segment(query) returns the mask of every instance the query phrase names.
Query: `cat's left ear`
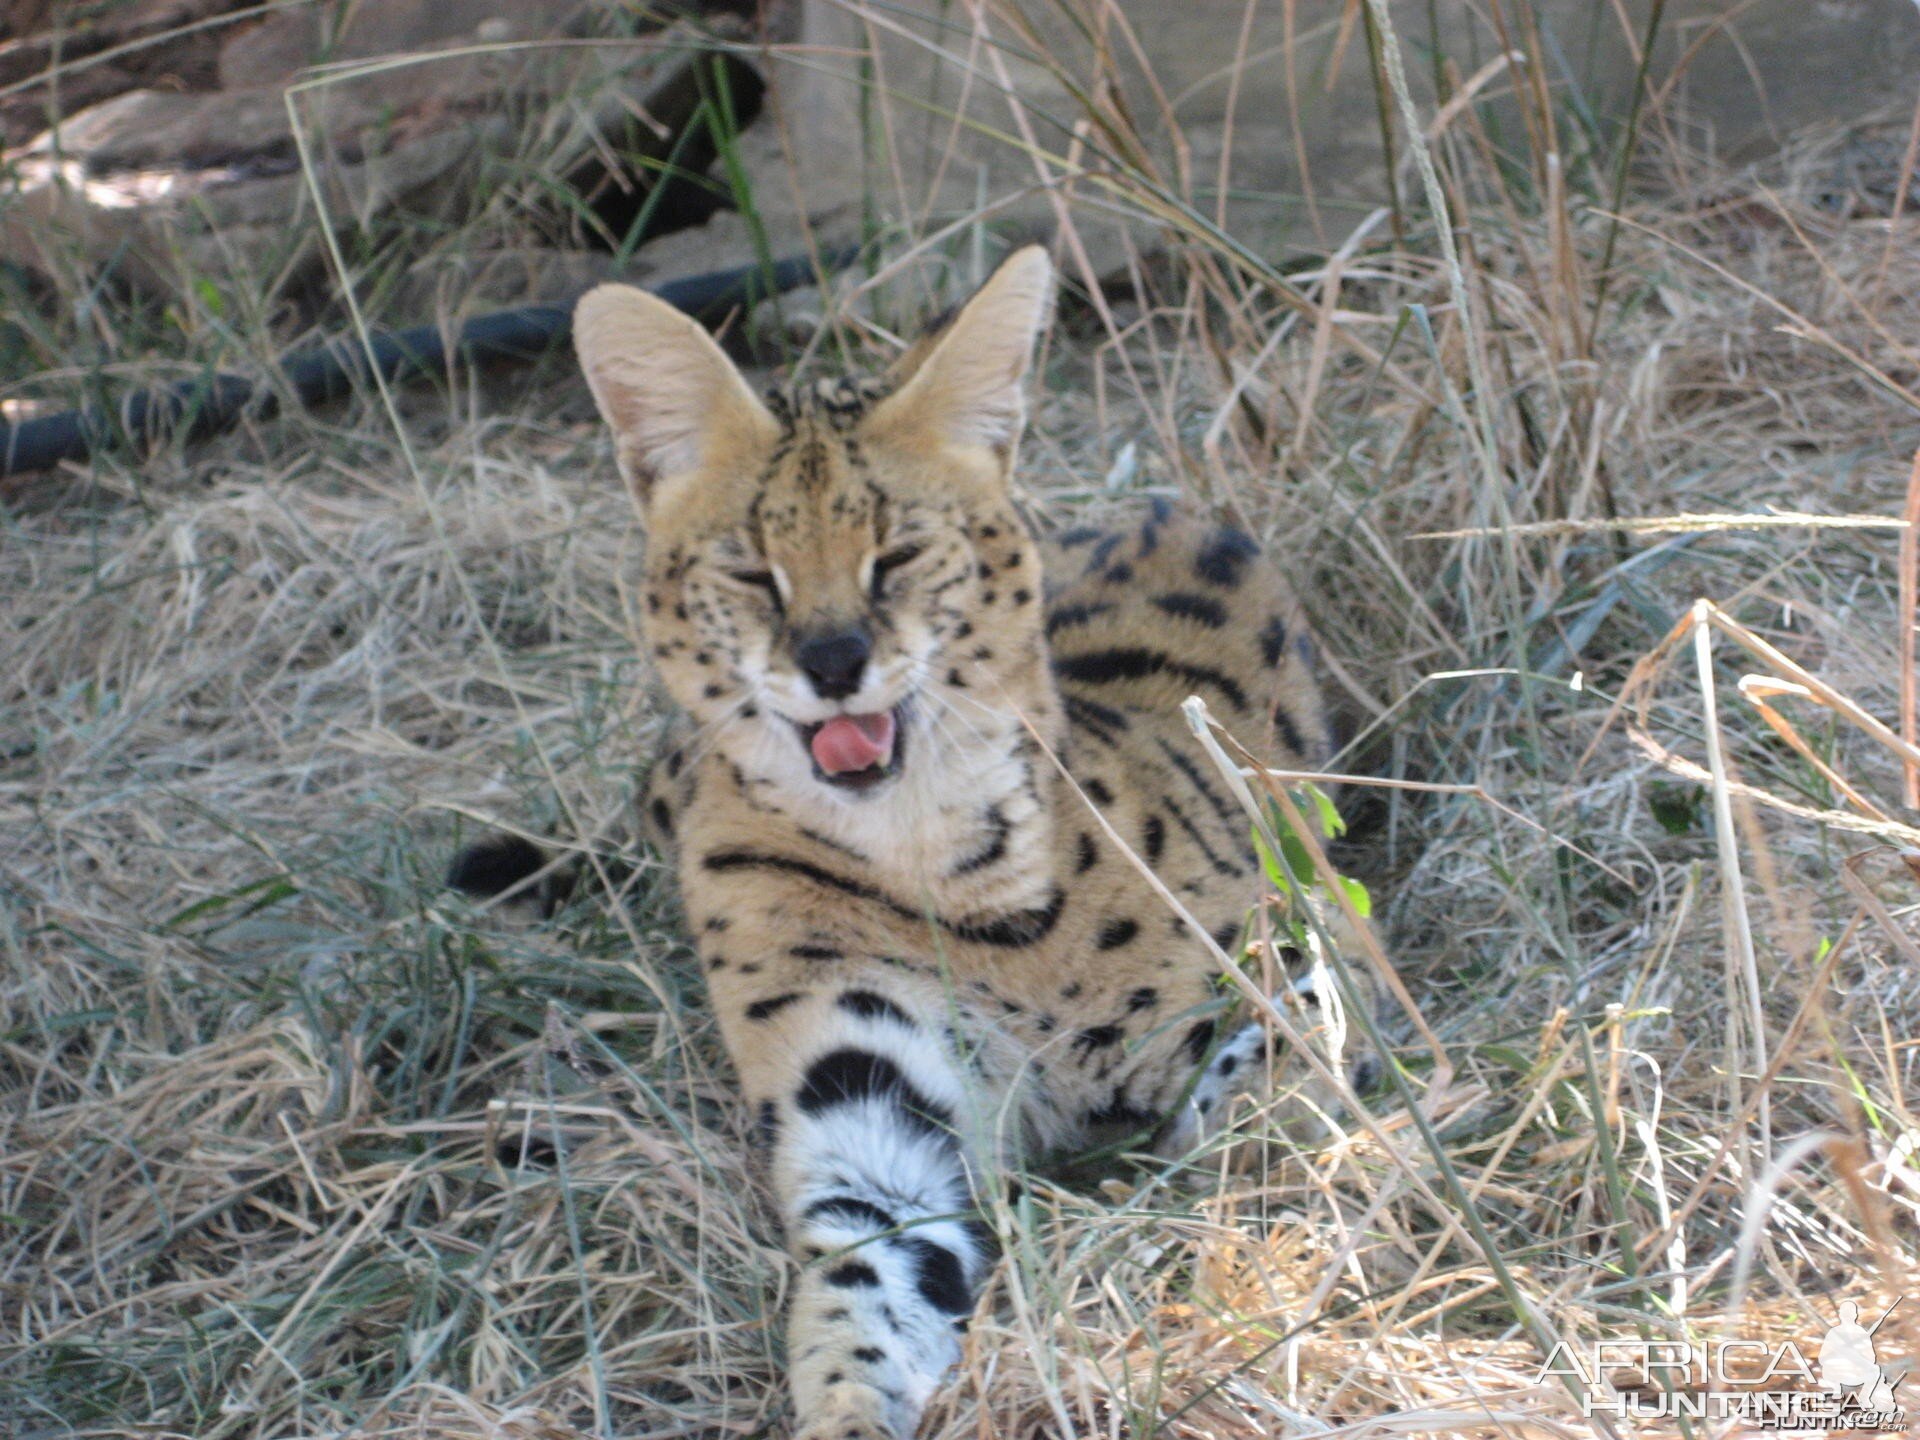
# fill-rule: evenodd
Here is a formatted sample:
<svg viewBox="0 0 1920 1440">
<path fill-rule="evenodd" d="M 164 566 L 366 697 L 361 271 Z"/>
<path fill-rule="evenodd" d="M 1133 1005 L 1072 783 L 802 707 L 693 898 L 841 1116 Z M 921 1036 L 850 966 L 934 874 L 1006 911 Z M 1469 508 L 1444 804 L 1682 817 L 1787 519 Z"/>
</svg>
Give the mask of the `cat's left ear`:
<svg viewBox="0 0 1920 1440">
<path fill-rule="evenodd" d="M 588 292 L 576 306 L 574 328 L 576 350 L 598 408 L 615 436 L 618 465 L 639 501 L 650 505 L 663 489 L 691 476 L 751 473 L 759 456 L 776 442 L 780 427 L 709 333 L 693 319 L 652 294 L 621 284 L 603 284 Z"/>
<path fill-rule="evenodd" d="M 993 450 L 1004 462 L 1023 428 L 1026 413 L 1025 390 L 1035 346 L 1050 317 L 1054 290 L 1054 270 L 1045 250 L 1037 245 L 1018 250 L 1005 261 L 925 349 L 903 386 L 875 408 L 869 427 L 933 443 Z"/>
</svg>

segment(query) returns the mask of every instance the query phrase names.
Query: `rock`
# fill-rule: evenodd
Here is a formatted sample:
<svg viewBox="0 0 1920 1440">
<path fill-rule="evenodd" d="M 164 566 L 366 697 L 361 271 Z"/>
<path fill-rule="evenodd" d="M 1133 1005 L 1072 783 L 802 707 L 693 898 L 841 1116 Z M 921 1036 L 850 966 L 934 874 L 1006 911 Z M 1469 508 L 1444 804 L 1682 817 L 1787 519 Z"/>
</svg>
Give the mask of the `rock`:
<svg viewBox="0 0 1920 1440">
<path fill-rule="evenodd" d="M 312 65 L 425 53 L 457 46 L 531 40 L 584 33 L 597 8 L 586 0 L 384 0 L 378 4 L 310 6 L 281 10 L 230 36 L 220 48 L 218 71 L 221 87 L 228 90 L 284 85 Z"/>
<path fill-rule="evenodd" d="M 0 8 L 0 91 L 0 148 L 27 142 L 60 115 L 68 115 L 125 90 L 140 87 L 204 91 L 214 89 L 220 28 L 210 22 L 245 0 L 115 0 L 110 5 L 81 5 L 13 2 Z"/>
<path fill-rule="evenodd" d="M 255 294 L 274 277 L 311 273 L 322 258 L 321 236 L 285 95 L 274 87 L 205 93 L 135 90 L 89 108 L 5 157 L 18 178 L 18 192 L 0 211 L 0 253 L 52 275 L 111 266 L 135 283 L 167 295 L 205 279 L 244 278 Z M 509 183 L 515 145 L 540 145 L 542 174 L 564 174 L 602 138 L 638 135 L 640 148 L 661 148 L 657 133 L 684 123 L 695 87 L 679 82 L 688 65 L 686 35 L 670 31 L 649 42 L 615 47 L 536 49 L 443 58 L 346 78 L 293 95 L 327 214 L 337 229 L 413 224 L 437 229 L 468 219 Z"/>
</svg>

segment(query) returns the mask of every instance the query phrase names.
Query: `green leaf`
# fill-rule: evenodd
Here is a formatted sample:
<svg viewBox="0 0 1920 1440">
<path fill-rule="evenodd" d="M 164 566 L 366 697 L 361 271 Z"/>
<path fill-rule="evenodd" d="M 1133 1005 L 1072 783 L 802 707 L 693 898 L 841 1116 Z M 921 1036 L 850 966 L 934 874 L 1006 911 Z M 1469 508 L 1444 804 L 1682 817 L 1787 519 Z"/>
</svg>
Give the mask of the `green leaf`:
<svg viewBox="0 0 1920 1440">
<path fill-rule="evenodd" d="M 1700 827 L 1702 811 L 1706 796 L 1704 788 L 1698 785 L 1661 781 L 1655 781 L 1648 786 L 1648 806 L 1653 816 L 1666 832 L 1673 835 L 1684 835 Z"/>
<path fill-rule="evenodd" d="M 1317 811 L 1322 834 L 1326 839 L 1340 838 L 1346 831 L 1346 823 L 1331 798 L 1318 786 L 1308 783 L 1303 788 Z"/>
</svg>

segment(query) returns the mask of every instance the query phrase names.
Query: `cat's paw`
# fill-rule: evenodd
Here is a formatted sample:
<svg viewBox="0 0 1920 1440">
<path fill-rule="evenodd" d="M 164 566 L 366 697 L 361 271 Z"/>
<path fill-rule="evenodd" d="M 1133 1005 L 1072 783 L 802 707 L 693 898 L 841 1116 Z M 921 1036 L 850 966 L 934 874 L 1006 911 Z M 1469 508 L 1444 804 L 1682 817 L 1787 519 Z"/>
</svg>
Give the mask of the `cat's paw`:
<svg viewBox="0 0 1920 1440">
<path fill-rule="evenodd" d="M 867 1386 L 843 1384 L 830 1387 L 796 1431 L 795 1440 L 901 1440 L 888 1418 L 888 1405 L 879 1391 Z"/>
</svg>

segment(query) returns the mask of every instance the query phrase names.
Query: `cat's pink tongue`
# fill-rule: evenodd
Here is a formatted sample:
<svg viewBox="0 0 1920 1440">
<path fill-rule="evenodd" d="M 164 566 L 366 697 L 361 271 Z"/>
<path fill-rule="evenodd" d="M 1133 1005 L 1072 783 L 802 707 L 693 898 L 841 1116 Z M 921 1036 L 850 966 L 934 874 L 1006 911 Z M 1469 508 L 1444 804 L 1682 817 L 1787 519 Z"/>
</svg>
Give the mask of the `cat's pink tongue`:
<svg viewBox="0 0 1920 1440">
<path fill-rule="evenodd" d="M 891 711 L 877 714 L 837 716 L 824 723 L 813 736 L 811 743 L 812 756 L 823 772 L 832 775 L 857 772 L 886 764 L 891 756 L 895 735 L 895 722 Z"/>
</svg>

